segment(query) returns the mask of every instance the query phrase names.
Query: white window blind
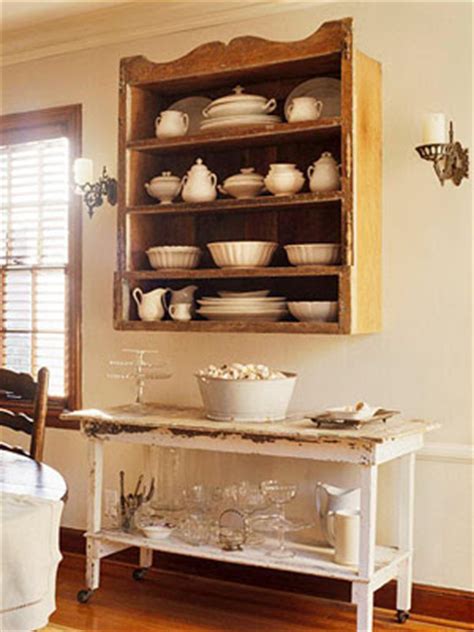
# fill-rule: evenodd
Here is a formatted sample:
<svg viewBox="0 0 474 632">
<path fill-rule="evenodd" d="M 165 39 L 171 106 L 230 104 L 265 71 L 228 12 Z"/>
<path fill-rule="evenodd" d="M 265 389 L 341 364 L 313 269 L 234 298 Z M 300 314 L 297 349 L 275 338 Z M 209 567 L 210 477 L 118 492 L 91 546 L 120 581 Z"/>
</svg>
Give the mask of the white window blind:
<svg viewBox="0 0 474 632">
<path fill-rule="evenodd" d="M 36 374 L 41 365 L 50 369 L 50 396 L 66 396 L 67 372 L 67 284 L 68 264 L 69 142 L 67 138 L 59 137 L 40 141 L 0 146 L 0 342 L 1 364 L 11 369 Z"/>
</svg>

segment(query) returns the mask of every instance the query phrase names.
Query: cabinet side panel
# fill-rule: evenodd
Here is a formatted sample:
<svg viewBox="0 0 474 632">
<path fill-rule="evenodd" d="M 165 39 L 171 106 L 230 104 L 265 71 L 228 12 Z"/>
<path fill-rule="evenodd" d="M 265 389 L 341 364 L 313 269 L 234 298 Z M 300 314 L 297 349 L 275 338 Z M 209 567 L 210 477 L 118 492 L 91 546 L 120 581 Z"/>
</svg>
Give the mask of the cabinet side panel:
<svg viewBox="0 0 474 632">
<path fill-rule="evenodd" d="M 357 51 L 354 59 L 355 71 L 354 75 L 355 85 L 355 118 L 354 122 L 356 182 L 355 203 L 355 287 L 352 333 L 367 333 L 380 331 L 382 318 L 381 256 L 382 238 L 382 121 L 381 84 L 381 64 Z"/>
</svg>

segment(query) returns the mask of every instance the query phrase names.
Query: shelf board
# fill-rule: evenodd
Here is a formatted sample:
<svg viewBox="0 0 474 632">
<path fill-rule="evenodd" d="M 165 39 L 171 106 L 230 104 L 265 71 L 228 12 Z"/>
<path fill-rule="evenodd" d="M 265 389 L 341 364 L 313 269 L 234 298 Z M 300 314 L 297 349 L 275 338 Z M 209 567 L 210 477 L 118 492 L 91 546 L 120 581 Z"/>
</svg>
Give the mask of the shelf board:
<svg viewBox="0 0 474 632">
<path fill-rule="evenodd" d="M 287 277 L 316 276 L 339 276 L 349 272 L 351 266 L 327 265 L 309 265 L 307 266 L 256 267 L 252 268 L 219 268 L 197 269 L 168 269 L 152 270 L 130 271 L 123 273 L 123 277 L 129 280 L 147 280 L 180 279 L 247 278 L 264 278 Z"/>
<path fill-rule="evenodd" d="M 307 322 L 285 321 L 274 322 L 224 321 L 193 320 L 186 323 L 170 321 L 128 321 L 122 320 L 115 323 L 115 328 L 120 330 L 135 331 L 166 331 L 170 333 L 177 332 L 235 332 L 258 333 L 292 333 L 335 334 L 343 333 L 338 322 Z"/>
<path fill-rule="evenodd" d="M 285 196 L 264 196 L 242 199 L 218 199 L 212 202 L 190 203 L 181 202 L 172 204 L 153 204 L 127 207 L 126 211 L 130 214 L 195 214 L 202 213 L 207 214 L 237 212 L 249 212 L 265 210 L 284 210 L 290 208 L 301 207 L 306 208 L 311 206 L 328 204 L 333 205 L 344 198 L 341 191 L 324 193 L 316 193 L 310 192 Z"/>
<path fill-rule="evenodd" d="M 230 127 L 222 130 L 215 130 L 192 135 L 166 139 L 159 139 L 155 137 L 127 142 L 127 149 L 151 153 L 178 152 L 203 148 L 211 148 L 227 150 L 229 145 L 242 147 L 255 145 L 276 144 L 291 142 L 296 142 L 316 136 L 321 137 L 332 136 L 340 132 L 341 126 L 341 117 L 323 118 L 316 121 L 292 123 L 278 123 L 267 125 Z"/>
<path fill-rule="evenodd" d="M 246 546 L 242 551 L 227 552 L 216 546 L 207 545 L 195 546 L 184 543 L 172 535 L 168 538 L 163 540 L 153 540 L 137 534 L 128 534 L 120 531 L 108 530 L 103 530 L 99 532 L 86 534 L 88 538 L 109 543 L 116 543 L 125 547 L 136 546 L 164 552 L 203 558 L 218 561 L 237 563 L 249 566 L 254 566 L 333 578 L 356 582 L 364 581 L 358 574 L 356 568 L 340 565 L 334 562 L 334 549 L 329 547 L 308 545 L 299 543 L 289 543 L 288 545 L 295 553 L 294 557 L 279 559 L 269 556 L 266 548 L 258 548 Z M 375 546 L 375 565 L 373 577 L 374 582 L 380 577 L 384 579 L 383 583 L 396 575 L 399 566 L 409 555 L 391 547 Z M 268 543 L 275 546 L 275 542 L 268 538 Z"/>
</svg>

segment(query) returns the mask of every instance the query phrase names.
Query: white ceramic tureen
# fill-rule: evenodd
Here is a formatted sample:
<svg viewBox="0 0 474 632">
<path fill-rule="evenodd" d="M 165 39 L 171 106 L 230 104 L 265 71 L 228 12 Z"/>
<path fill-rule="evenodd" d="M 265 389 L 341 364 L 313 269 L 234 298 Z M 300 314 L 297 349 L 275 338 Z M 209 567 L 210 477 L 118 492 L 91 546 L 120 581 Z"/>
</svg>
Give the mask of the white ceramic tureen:
<svg viewBox="0 0 474 632">
<path fill-rule="evenodd" d="M 179 177 L 172 175 L 172 173 L 168 171 L 164 171 L 161 175 L 153 178 L 149 183 L 145 183 L 145 188 L 148 194 L 152 197 L 159 199 L 162 204 L 169 203 L 178 195 L 181 187 L 181 181 Z"/>
<path fill-rule="evenodd" d="M 224 181 L 222 186 L 219 185 L 218 189 L 222 194 L 231 196 L 239 199 L 246 198 L 253 198 L 260 194 L 264 188 L 264 177 L 256 172 L 254 168 L 242 168 L 239 174 L 236 174 L 229 177 Z"/>
<path fill-rule="evenodd" d="M 244 93 L 244 89 L 240 86 L 236 86 L 232 94 L 217 99 L 213 101 L 204 109 L 202 113 L 205 118 L 212 118 L 241 115 L 249 115 L 268 114 L 275 110 L 277 104 L 275 99 L 268 99 L 263 96 Z"/>
</svg>

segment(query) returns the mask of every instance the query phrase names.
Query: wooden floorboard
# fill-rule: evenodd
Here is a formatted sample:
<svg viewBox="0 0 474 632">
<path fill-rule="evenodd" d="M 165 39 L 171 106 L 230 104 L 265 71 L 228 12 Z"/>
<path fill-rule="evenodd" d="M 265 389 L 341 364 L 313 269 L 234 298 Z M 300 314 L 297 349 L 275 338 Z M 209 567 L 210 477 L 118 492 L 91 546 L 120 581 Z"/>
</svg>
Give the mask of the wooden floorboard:
<svg viewBox="0 0 474 632">
<path fill-rule="evenodd" d="M 136 582 L 131 577 L 131 566 L 114 562 L 103 562 L 101 586 L 87 605 L 76 602 L 76 592 L 84 586 L 84 560 L 82 556 L 66 555 L 59 571 L 57 609 L 50 623 L 80 631 L 111 632 L 125 631 L 132 632 L 307 632 L 325 631 L 344 632 L 355 631 L 355 610 L 352 606 L 316 598 L 175 573 L 151 570 L 144 582 Z M 402 627 L 394 621 L 394 612 L 376 609 L 374 631 L 426 632 L 473 629 L 470 625 L 414 616 Z"/>
</svg>

